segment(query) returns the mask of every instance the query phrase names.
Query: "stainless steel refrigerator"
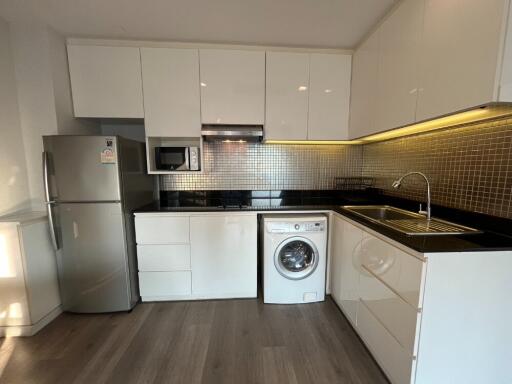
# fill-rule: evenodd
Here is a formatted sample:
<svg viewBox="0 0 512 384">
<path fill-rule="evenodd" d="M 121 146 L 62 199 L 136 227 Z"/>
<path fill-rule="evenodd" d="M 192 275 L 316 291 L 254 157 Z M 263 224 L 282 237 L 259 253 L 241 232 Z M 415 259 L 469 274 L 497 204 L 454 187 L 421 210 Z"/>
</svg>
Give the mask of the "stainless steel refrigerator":
<svg viewBox="0 0 512 384">
<path fill-rule="evenodd" d="M 152 178 L 146 173 L 145 144 L 115 136 L 62 136 L 44 136 L 43 166 L 45 191 L 52 239 L 57 250 L 57 259 L 61 296 L 64 310 L 81 313 L 93 313 L 123 311 L 131 310 L 139 298 L 137 280 L 136 255 L 132 209 L 151 201 L 153 194 Z"/>
</svg>

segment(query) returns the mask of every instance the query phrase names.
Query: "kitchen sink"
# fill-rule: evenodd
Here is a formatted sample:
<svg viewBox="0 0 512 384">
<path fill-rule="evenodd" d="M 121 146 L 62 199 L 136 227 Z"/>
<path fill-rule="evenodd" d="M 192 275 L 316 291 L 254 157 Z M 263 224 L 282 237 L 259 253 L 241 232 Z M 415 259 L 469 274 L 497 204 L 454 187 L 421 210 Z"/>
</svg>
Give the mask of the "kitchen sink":
<svg viewBox="0 0 512 384">
<path fill-rule="evenodd" d="M 463 234 L 480 233 L 479 230 L 435 218 L 428 220 L 424 215 L 390 206 L 384 205 L 369 205 L 365 206 L 342 206 L 342 208 L 371 221 L 408 235 L 414 236 L 423 235 L 456 235 Z"/>
</svg>

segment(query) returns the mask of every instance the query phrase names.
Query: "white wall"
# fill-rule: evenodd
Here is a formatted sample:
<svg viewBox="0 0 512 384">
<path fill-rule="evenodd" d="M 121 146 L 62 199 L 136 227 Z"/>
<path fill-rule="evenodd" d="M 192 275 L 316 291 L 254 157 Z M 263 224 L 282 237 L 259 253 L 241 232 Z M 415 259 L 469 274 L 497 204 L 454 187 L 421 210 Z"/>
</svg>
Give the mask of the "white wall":
<svg viewBox="0 0 512 384">
<path fill-rule="evenodd" d="M 11 52 L 9 26 L 4 20 L 0 18 L 0 140 L 0 215 L 19 210 L 30 208 L 30 195 L 26 168 L 25 151 L 20 124 L 15 71 Z"/>
<path fill-rule="evenodd" d="M 42 136 L 56 134 L 86 134 L 99 133 L 99 124 L 72 118 L 72 103 L 67 60 L 65 39 L 52 30 L 45 26 L 32 23 L 9 23 L 12 54 L 15 71 L 18 98 L 20 127 L 25 151 L 26 169 L 30 194 L 31 208 L 39 210 L 44 209 L 44 194 L 42 180 L 41 154 L 43 149 Z"/>
</svg>

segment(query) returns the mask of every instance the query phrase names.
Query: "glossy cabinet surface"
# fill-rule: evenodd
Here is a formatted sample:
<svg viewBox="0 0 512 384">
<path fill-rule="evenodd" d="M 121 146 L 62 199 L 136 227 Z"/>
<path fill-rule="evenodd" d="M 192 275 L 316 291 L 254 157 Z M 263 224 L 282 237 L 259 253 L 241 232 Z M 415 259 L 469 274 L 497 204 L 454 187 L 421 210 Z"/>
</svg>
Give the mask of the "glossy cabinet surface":
<svg viewBox="0 0 512 384">
<path fill-rule="evenodd" d="M 89 45 L 68 45 L 68 58 L 74 110 L 75 117 L 112 118 L 144 118 L 140 54 L 138 47 L 93 46 Z"/>
<path fill-rule="evenodd" d="M 415 119 L 419 79 L 418 73 L 420 46 L 422 32 L 424 0 L 405 0 L 390 17 L 386 19 L 380 28 L 380 44 L 378 64 L 378 75 L 375 131 L 382 131 L 414 123 Z"/>
<path fill-rule="evenodd" d="M 203 124 L 232 124 L 263 125 L 265 118 L 265 51 L 257 51 L 227 50 L 211 49 L 203 49 L 199 50 L 200 58 L 201 111 L 201 119 Z"/>
<path fill-rule="evenodd" d="M 264 133 L 267 140 L 303 140 L 307 139 L 308 133 L 309 78 L 310 64 L 309 54 L 305 53 L 273 52 L 267 52 L 266 57 L 266 111 Z"/>
<path fill-rule="evenodd" d="M 310 56 L 309 108 L 308 119 L 308 140 L 348 140 L 349 105 L 350 97 L 351 63 L 352 59 L 351 55 L 319 54 L 313 52 Z"/>
<path fill-rule="evenodd" d="M 190 244 L 159 244 L 157 245 L 137 245 L 137 258 L 139 271 L 171 271 L 190 270 L 191 265 L 190 258 Z"/>
<path fill-rule="evenodd" d="M 164 272 L 139 272 L 139 280 L 140 294 L 144 301 L 152 301 L 163 300 L 171 298 L 178 298 L 191 294 L 191 271 L 166 271 Z"/>
<path fill-rule="evenodd" d="M 194 216 L 190 217 L 191 231 L 192 286 L 192 293 L 197 297 L 210 298 L 243 297 L 257 297 L 257 214 L 252 215 L 216 215 Z"/>
<path fill-rule="evenodd" d="M 199 137 L 201 133 L 199 76 L 199 54 L 197 49 L 153 48 L 141 48 L 142 75 L 144 100 L 145 124 L 146 136 L 155 137 Z"/>
<path fill-rule="evenodd" d="M 420 89 L 417 112 L 417 120 L 423 120 L 496 100 L 496 77 L 501 58 L 500 53 L 502 41 L 504 15 L 508 13 L 508 0 L 458 0 L 454 1 L 434 0 L 425 0 L 424 30 L 421 48 Z"/>
<path fill-rule="evenodd" d="M 349 138 L 353 139 L 361 137 L 375 132 L 377 101 L 378 74 L 380 41 L 380 30 L 378 29 L 354 52 L 353 57 L 352 70 L 351 93 L 349 125 Z"/>
<path fill-rule="evenodd" d="M 334 215 L 331 221 L 331 249 L 330 253 L 331 261 L 331 277 L 330 281 L 331 289 L 331 295 L 352 323 L 356 326 L 357 307 L 359 300 L 359 280 L 361 244 L 363 231 L 346 221 Z"/>
<path fill-rule="evenodd" d="M 363 265 L 360 276 L 360 286 L 359 288 L 361 300 L 372 313 L 404 349 L 412 356 L 414 352 L 416 329 L 418 314 L 418 309 L 413 307 L 384 284 L 367 269 Z"/>
<path fill-rule="evenodd" d="M 360 335 L 385 373 L 393 384 L 407 384 L 411 383 L 414 363 L 412 356 L 407 353 L 397 341 L 368 309 L 364 303 L 361 303 L 358 309 L 358 329 Z"/>
<path fill-rule="evenodd" d="M 391 288 L 394 292 L 415 308 L 421 308 L 420 296 L 420 292 L 422 280 L 422 275 L 424 267 L 424 262 L 411 255 L 404 252 L 390 244 L 374 236 L 368 234 L 365 235 L 362 243 L 361 258 L 361 263 L 365 268 Z"/>
<path fill-rule="evenodd" d="M 189 243 L 190 241 L 189 218 L 185 216 L 163 216 L 154 215 L 152 216 L 137 217 L 135 221 L 136 238 L 137 244 L 161 244 L 184 243 Z"/>
</svg>

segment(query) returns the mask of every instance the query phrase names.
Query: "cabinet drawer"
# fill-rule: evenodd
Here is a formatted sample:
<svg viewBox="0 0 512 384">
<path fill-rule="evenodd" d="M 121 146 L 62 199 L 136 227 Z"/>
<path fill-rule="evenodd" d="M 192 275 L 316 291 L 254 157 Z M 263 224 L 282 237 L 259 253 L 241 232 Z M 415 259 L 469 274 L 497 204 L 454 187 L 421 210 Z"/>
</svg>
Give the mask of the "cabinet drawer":
<svg viewBox="0 0 512 384">
<path fill-rule="evenodd" d="M 411 382 L 411 377 L 414 361 L 411 355 L 407 353 L 393 337 L 379 322 L 367 308 L 363 302 L 360 302 L 358 308 L 358 330 L 360 335 L 383 370 L 394 384 L 407 384 Z"/>
<path fill-rule="evenodd" d="M 418 310 L 398 296 L 375 277 L 363 266 L 360 275 L 360 292 L 361 300 L 372 313 L 400 344 L 408 352 L 413 356 L 417 320 L 419 315 Z"/>
<path fill-rule="evenodd" d="M 139 271 L 179 271 L 190 270 L 190 245 L 186 244 L 163 244 L 161 245 L 137 245 L 137 251 L 138 267 Z"/>
<path fill-rule="evenodd" d="M 420 295 L 420 291 L 424 262 L 371 235 L 366 235 L 363 241 L 361 251 L 361 264 L 365 267 L 386 284 L 406 301 L 416 308 L 421 308 Z"/>
<path fill-rule="evenodd" d="M 158 217 L 154 216 L 146 217 L 139 217 L 141 216 L 135 218 L 136 239 L 137 244 L 161 244 L 184 243 L 189 243 L 190 236 L 189 223 L 189 217 L 168 216 Z"/>
<path fill-rule="evenodd" d="M 148 300 L 169 297 L 167 296 L 190 295 L 191 293 L 191 272 L 187 271 L 177 271 L 173 272 L 139 272 L 139 282 L 140 294 L 144 300 Z"/>
</svg>

